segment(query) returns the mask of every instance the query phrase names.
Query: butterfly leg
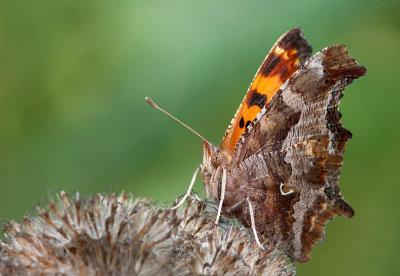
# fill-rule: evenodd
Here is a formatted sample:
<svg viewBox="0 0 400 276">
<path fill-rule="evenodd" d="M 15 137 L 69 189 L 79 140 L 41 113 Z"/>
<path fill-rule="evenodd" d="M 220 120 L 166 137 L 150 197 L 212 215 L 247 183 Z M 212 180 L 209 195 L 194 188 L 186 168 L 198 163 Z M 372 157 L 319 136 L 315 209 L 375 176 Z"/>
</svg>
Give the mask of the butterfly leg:
<svg viewBox="0 0 400 276">
<path fill-rule="evenodd" d="M 218 224 L 219 219 L 221 214 L 222 206 L 225 194 L 226 182 L 226 169 L 223 169 L 222 181 L 221 192 L 221 196 L 219 204 L 219 206 L 216 219 L 215 222 L 215 224 Z"/>
<path fill-rule="evenodd" d="M 253 208 L 250 200 L 248 196 L 247 199 L 246 199 L 248 203 L 249 210 L 251 222 L 251 225 L 255 239 L 256 242 L 258 246 L 262 249 L 264 249 L 259 240 L 255 226 L 255 222 Z"/>
<path fill-rule="evenodd" d="M 292 190 L 287 191 L 289 192 L 284 192 L 282 188 L 283 188 L 284 184 L 282 182 L 280 185 L 280 189 L 281 195 L 286 196 L 284 195 L 288 195 L 294 193 L 294 191 Z"/>
<path fill-rule="evenodd" d="M 196 170 L 194 174 L 188 189 L 187 193 L 185 195 L 176 206 L 175 206 L 171 209 L 173 210 L 180 207 L 185 201 L 186 199 L 190 194 L 192 189 L 198 173 L 201 167 L 201 165 L 199 165 Z M 196 195 L 197 199 L 200 199 L 197 197 Z"/>
<path fill-rule="evenodd" d="M 233 213 L 241 206 L 245 203 L 247 202 L 247 198 L 244 199 L 239 202 L 235 204 L 231 207 L 230 206 L 229 213 Z"/>
</svg>

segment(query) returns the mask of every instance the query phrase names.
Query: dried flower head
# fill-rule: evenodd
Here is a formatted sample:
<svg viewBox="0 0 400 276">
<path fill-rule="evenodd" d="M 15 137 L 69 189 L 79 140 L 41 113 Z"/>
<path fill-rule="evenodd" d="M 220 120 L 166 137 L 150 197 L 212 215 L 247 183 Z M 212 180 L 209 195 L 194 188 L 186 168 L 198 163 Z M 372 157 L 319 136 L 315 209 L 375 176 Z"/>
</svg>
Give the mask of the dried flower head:
<svg viewBox="0 0 400 276">
<path fill-rule="evenodd" d="M 0 275 L 53 274 L 80 275 L 252 275 L 295 275 L 295 266 L 287 255 L 277 249 L 269 251 L 263 250 L 257 246 L 248 230 L 236 225 L 235 221 L 225 220 L 217 228 L 214 224 L 216 206 L 212 203 L 189 197 L 187 205 L 179 210 L 172 210 L 168 208 L 160 208 L 156 203 L 124 193 L 119 196 L 111 195 L 99 195 L 82 200 L 78 193 L 69 198 L 63 190 L 56 201 L 51 200 L 47 210 L 39 210 L 38 217 L 24 218 L 21 223 L 9 222 L 4 228 L 4 240 L 0 240 Z"/>
</svg>

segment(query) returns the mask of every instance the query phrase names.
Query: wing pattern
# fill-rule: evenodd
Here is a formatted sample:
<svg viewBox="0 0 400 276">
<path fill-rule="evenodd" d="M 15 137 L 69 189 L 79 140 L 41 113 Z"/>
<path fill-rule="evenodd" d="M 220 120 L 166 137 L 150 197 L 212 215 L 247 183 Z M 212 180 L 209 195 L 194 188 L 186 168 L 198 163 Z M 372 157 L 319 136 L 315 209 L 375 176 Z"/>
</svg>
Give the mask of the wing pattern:
<svg viewBox="0 0 400 276">
<path fill-rule="evenodd" d="M 343 89 L 357 78 L 365 74 L 367 70 L 349 56 L 343 45 L 336 45 L 324 49 L 315 55 L 283 85 L 252 122 L 239 140 L 231 164 L 231 186 L 241 187 L 246 181 L 246 193 L 255 203 L 255 211 L 256 227 L 259 232 L 284 244 L 284 248 L 288 248 L 296 261 L 305 262 L 309 260 L 309 254 L 315 243 L 323 239 L 325 224 L 336 215 L 353 216 L 354 212 L 341 196 L 338 182 L 345 144 L 351 137 L 351 133 L 340 124 L 341 115 L 338 109 Z M 247 207 L 240 209 L 234 214 L 248 227 L 250 220 Z M 242 197 L 234 192 L 227 195 L 228 201 Z M 279 190 L 282 182 L 284 192 L 291 190 L 295 193 L 283 196 Z"/>
</svg>

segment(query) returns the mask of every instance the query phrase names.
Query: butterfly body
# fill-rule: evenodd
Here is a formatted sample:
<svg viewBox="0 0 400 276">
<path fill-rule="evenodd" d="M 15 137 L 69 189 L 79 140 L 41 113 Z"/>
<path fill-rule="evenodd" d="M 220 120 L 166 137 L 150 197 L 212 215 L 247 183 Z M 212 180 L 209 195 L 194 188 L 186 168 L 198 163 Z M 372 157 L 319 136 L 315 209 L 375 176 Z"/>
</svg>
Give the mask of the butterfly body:
<svg viewBox="0 0 400 276">
<path fill-rule="evenodd" d="M 323 239 L 325 223 L 337 215 L 353 216 L 354 212 L 341 196 L 338 181 L 346 142 L 351 138 L 351 133 L 341 126 L 338 108 L 343 89 L 355 79 L 365 74 L 366 70 L 348 55 L 343 45 L 337 45 L 325 48 L 309 59 L 311 47 L 305 39 L 300 29 L 296 28 L 283 35 L 274 46 L 257 73 L 238 111 L 232 121 L 219 148 L 203 141 L 203 163 L 201 172 L 207 196 L 214 198 L 218 204 L 222 200 L 222 214 L 229 217 L 235 217 L 246 227 L 250 228 L 251 224 L 250 210 L 246 200 L 250 201 L 253 207 L 256 231 L 272 246 L 279 246 L 290 253 L 297 262 L 305 262 L 309 260 L 309 254 L 315 243 Z M 226 175 L 225 184 L 223 177 L 224 171 Z"/>
</svg>

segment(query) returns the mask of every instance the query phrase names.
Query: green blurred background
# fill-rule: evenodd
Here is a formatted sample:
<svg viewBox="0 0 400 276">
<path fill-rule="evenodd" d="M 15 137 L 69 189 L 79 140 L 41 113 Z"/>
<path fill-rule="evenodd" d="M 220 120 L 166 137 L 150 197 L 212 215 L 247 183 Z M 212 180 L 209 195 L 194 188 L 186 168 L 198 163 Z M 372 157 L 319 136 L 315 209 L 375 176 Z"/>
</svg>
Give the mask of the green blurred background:
<svg viewBox="0 0 400 276">
<path fill-rule="evenodd" d="M 201 140 L 145 103 L 144 97 L 149 96 L 218 145 L 256 71 L 277 38 L 289 29 L 300 25 L 315 51 L 333 44 L 345 44 L 351 55 L 368 69 L 368 75 L 354 82 L 346 91 L 341 107 L 343 124 L 353 132 L 353 139 L 348 143 L 340 184 L 344 196 L 357 213 L 351 220 L 340 217 L 327 225 L 325 242 L 315 245 L 310 263 L 298 265 L 298 275 L 393 275 L 400 273 L 399 186 L 400 97 L 398 81 L 400 40 L 400 1 L 284 1 L 161 1 L 2 1 L 0 9 L 0 218 L 20 220 L 37 203 L 44 202 L 45 195 L 64 189 L 70 193 L 77 190 L 84 195 L 102 192 L 111 187 L 116 192 L 123 190 L 165 202 L 170 201 L 185 191 L 196 167 L 201 161 Z M 200 177 L 194 189 L 204 195 Z"/>
</svg>

